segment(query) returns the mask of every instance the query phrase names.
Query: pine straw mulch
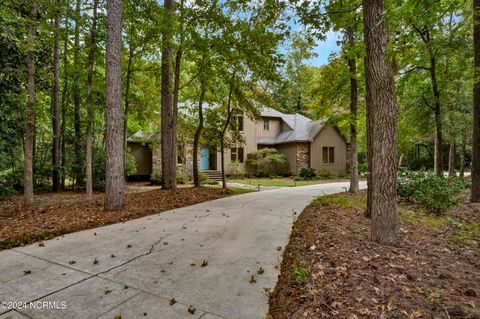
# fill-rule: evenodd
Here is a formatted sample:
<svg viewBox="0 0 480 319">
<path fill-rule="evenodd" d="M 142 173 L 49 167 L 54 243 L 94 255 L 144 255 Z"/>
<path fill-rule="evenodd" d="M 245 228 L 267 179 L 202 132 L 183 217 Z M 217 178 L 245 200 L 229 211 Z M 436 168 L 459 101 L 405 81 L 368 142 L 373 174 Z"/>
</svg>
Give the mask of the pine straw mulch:
<svg viewBox="0 0 480 319">
<path fill-rule="evenodd" d="M 54 194 L 50 193 L 35 196 L 36 204 L 34 208 L 26 210 L 22 208 L 22 196 L 17 196 L 0 201 L 0 250 L 28 244 L 40 240 L 49 239 L 64 234 L 77 231 L 125 221 L 219 198 L 230 195 L 231 191 L 218 188 L 203 187 L 199 188 L 178 188 L 175 197 L 167 190 L 156 189 L 150 191 L 138 190 L 141 188 L 129 186 L 126 193 L 126 209 L 120 212 L 107 212 L 103 211 L 104 199 L 104 193 L 95 193 L 91 202 L 86 202 L 84 192 L 66 192 Z"/>
<path fill-rule="evenodd" d="M 293 227 L 290 242 L 284 253 L 278 285 L 271 293 L 269 318 L 279 319 L 316 318 L 346 318 L 350 319 L 371 318 L 415 318 L 480 319 L 480 205 L 463 204 L 443 216 L 432 216 L 417 211 L 415 205 L 399 204 L 401 220 L 401 242 L 399 247 L 387 247 L 376 244 L 368 240 L 369 222 L 363 215 L 366 199 L 365 192 L 358 195 L 344 194 L 319 199 L 304 210 Z"/>
</svg>

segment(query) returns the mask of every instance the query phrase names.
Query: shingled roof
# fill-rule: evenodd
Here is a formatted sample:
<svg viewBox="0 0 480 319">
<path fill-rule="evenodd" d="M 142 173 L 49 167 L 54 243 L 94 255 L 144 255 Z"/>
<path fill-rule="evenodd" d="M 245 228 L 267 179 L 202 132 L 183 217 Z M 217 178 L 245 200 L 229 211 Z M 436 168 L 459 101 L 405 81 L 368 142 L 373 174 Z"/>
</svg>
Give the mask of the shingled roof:
<svg viewBox="0 0 480 319">
<path fill-rule="evenodd" d="M 257 137 L 257 144 L 266 145 L 270 145 L 295 142 L 311 142 L 324 126 L 326 119 L 314 121 L 300 114 L 286 114 L 270 108 L 263 108 L 261 111 L 261 116 L 264 117 L 280 118 L 290 129 L 283 131 L 275 137 L 265 137 L 267 136 Z"/>
</svg>

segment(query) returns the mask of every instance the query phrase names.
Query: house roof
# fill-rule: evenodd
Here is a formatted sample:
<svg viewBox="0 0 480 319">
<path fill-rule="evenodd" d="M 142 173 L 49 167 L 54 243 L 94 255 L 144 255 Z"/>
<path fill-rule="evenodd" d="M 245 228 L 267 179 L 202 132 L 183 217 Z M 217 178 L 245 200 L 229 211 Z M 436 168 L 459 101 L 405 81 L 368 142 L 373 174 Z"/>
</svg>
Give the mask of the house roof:
<svg viewBox="0 0 480 319">
<path fill-rule="evenodd" d="M 261 112 L 261 117 L 269 117 L 280 118 L 290 129 L 283 131 L 275 137 L 269 137 L 263 136 L 257 137 L 257 144 L 266 145 L 270 145 L 294 142 L 311 142 L 324 126 L 326 119 L 314 121 L 300 114 L 286 114 L 270 108 L 263 108 Z"/>
</svg>

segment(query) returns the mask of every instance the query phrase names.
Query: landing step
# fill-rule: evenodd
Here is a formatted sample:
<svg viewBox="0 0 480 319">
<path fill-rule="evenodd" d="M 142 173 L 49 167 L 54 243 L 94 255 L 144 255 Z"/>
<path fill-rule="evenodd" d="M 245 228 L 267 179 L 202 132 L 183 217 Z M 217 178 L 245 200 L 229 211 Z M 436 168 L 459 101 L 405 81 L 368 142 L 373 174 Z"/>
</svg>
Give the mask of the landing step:
<svg viewBox="0 0 480 319">
<path fill-rule="evenodd" d="M 222 179 L 222 175 L 220 171 L 214 170 L 202 170 L 201 172 L 206 174 L 210 180 L 221 181 Z"/>
</svg>

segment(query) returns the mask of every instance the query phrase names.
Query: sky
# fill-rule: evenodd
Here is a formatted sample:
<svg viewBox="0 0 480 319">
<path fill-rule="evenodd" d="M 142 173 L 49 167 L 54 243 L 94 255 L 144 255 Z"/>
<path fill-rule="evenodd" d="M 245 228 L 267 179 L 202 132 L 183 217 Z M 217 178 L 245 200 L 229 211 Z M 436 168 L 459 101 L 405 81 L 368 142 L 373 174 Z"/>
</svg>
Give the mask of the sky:
<svg viewBox="0 0 480 319">
<path fill-rule="evenodd" d="M 306 63 L 312 66 L 316 66 L 317 67 L 323 65 L 328 64 L 328 60 L 329 56 L 332 52 L 339 52 L 340 48 L 337 43 L 339 37 L 339 33 L 331 31 L 329 31 L 326 36 L 326 39 L 323 41 L 318 41 L 316 47 L 313 51 L 318 55 L 306 61 Z"/>
</svg>

